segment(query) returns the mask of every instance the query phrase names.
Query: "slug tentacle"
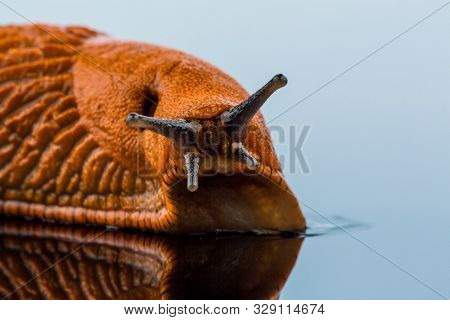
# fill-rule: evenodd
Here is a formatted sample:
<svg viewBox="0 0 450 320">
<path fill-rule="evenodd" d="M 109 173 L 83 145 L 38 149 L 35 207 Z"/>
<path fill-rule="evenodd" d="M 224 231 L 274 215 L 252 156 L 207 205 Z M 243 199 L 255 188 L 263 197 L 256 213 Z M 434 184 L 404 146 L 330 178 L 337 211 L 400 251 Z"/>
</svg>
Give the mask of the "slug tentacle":
<svg viewBox="0 0 450 320">
<path fill-rule="evenodd" d="M 258 162 L 248 151 L 243 145 L 242 143 L 233 143 L 231 147 L 232 149 L 233 154 L 237 156 L 240 162 L 241 162 L 247 165 L 249 169 L 254 170 L 258 169 Z"/>
<path fill-rule="evenodd" d="M 126 124 L 131 127 L 144 129 L 152 131 L 165 136 L 174 140 L 178 142 L 182 142 L 187 145 L 192 143 L 196 140 L 200 125 L 183 119 L 162 119 L 144 116 L 136 113 L 130 113 L 126 119 Z"/>
<path fill-rule="evenodd" d="M 200 160 L 198 154 L 194 152 L 187 152 L 184 154 L 186 170 L 187 178 L 187 189 L 191 192 L 195 192 L 198 188 L 198 184 L 199 164 Z"/>
<path fill-rule="evenodd" d="M 242 131 L 270 96 L 277 90 L 283 87 L 287 84 L 287 78 L 281 74 L 277 74 L 269 82 L 243 102 L 230 110 L 223 112 L 220 118 L 223 124 L 227 125 L 233 131 Z"/>
</svg>

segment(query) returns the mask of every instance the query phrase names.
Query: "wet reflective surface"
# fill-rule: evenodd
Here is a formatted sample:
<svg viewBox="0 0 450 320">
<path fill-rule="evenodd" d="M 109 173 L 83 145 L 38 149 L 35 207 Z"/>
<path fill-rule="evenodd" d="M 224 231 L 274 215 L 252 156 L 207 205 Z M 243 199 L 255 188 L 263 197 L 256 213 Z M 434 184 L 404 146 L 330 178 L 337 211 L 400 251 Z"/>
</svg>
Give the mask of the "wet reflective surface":
<svg viewBox="0 0 450 320">
<path fill-rule="evenodd" d="M 12 299 L 273 299 L 278 297 L 298 257 L 303 239 L 259 236 L 187 237 L 174 237 L 150 235 L 137 232 L 120 231 L 40 223 L 40 222 L 7 219 L 1 218 L 0 225 L 0 293 L 3 298 Z"/>
</svg>

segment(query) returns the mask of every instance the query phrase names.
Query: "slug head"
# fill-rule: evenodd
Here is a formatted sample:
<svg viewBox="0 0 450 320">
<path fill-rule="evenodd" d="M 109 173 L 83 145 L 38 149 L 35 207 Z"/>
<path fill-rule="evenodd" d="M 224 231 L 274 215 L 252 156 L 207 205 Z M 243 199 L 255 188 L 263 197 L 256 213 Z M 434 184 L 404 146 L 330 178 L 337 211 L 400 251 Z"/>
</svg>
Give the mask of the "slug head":
<svg viewBox="0 0 450 320">
<path fill-rule="evenodd" d="M 74 68 L 74 93 L 77 99 L 81 123 L 95 139 L 97 143 L 125 168 L 144 178 L 149 201 L 144 203 L 129 204 L 138 210 L 151 212 L 162 231 L 179 233 L 216 232 L 220 230 L 270 232 L 291 231 L 295 232 L 304 228 L 305 222 L 297 201 L 286 183 L 262 114 L 258 111 L 271 94 L 288 82 L 284 76 L 277 75 L 251 96 L 233 79 L 215 67 L 194 57 L 178 51 L 150 45 L 99 39 L 84 46 L 83 52 L 90 60 L 80 57 Z M 154 98 L 154 103 L 150 103 L 147 98 Z M 99 70 L 98 65 L 108 72 Z"/>
<path fill-rule="evenodd" d="M 287 84 L 287 78 L 279 73 L 255 93 L 238 105 L 222 113 L 216 118 L 204 120 L 162 119 L 131 113 L 126 117 L 126 124 L 130 127 L 153 131 L 172 140 L 183 157 L 184 167 L 187 183 L 187 189 L 192 192 L 198 190 L 198 177 L 200 173 L 217 172 L 229 173 L 241 169 L 243 164 L 248 170 L 257 170 L 259 165 L 257 157 L 247 150 L 243 144 L 249 123 L 265 102 L 275 91 Z"/>
</svg>

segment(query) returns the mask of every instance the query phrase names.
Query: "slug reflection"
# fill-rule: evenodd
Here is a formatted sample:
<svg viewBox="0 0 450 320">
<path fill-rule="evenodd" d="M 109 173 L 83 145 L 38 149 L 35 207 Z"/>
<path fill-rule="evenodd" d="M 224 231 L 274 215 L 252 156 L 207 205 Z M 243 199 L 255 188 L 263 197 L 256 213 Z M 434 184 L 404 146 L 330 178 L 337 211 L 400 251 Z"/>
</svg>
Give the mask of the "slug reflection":
<svg viewBox="0 0 450 320">
<path fill-rule="evenodd" d="M 260 236 L 247 236 L 206 237 L 202 238 L 158 236 L 135 232 L 117 231 L 109 231 L 77 226 L 65 226 L 23 221 L 1 219 L 0 224 L 0 296 L 9 299 L 254 299 L 277 298 L 296 261 L 303 239 Z"/>
</svg>

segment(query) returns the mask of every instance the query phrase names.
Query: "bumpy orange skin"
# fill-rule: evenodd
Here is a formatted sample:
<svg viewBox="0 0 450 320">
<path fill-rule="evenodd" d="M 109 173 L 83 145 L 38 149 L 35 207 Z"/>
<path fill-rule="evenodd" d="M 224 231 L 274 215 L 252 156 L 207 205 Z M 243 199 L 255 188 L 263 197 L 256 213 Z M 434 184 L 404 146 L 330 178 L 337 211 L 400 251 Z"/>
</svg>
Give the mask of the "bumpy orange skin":
<svg viewBox="0 0 450 320">
<path fill-rule="evenodd" d="M 297 202 L 285 182 L 262 115 L 258 113 L 250 123 L 243 145 L 259 159 L 258 177 L 228 177 L 221 175 L 211 178 L 200 178 L 200 189 L 194 193 L 187 193 L 182 181 L 184 174 L 177 147 L 168 139 L 151 132 L 128 128 L 124 120 L 130 112 L 142 113 L 147 98 L 158 100 L 152 116 L 162 118 L 182 118 L 190 120 L 214 119 L 248 97 L 247 93 L 235 80 L 209 64 L 179 51 L 142 43 L 117 41 L 89 29 L 78 27 L 12 26 L 0 27 L 0 209 L 3 214 L 37 217 L 42 219 L 87 224 L 109 225 L 175 233 L 214 232 L 218 230 L 272 232 L 301 230 L 306 225 Z"/>
</svg>

